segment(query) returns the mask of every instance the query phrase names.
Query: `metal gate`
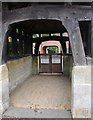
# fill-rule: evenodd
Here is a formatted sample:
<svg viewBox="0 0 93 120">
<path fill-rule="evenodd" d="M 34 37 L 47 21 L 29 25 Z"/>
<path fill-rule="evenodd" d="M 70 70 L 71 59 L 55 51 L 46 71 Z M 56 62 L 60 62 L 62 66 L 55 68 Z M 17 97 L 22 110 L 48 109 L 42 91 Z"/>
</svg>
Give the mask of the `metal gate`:
<svg viewBox="0 0 93 120">
<path fill-rule="evenodd" d="M 39 72 L 42 73 L 62 73 L 62 54 L 44 54 L 46 55 L 42 54 L 39 54 Z"/>
</svg>

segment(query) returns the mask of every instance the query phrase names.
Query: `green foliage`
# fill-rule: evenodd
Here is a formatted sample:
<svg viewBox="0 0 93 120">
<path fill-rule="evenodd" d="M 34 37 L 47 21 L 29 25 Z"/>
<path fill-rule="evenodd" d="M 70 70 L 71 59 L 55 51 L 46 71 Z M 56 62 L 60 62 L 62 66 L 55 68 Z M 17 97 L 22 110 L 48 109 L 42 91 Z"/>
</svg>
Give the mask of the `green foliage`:
<svg viewBox="0 0 93 120">
<path fill-rule="evenodd" d="M 39 36 L 39 34 L 32 34 L 32 38 L 38 38 Z"/>
<path fill-rule="evenodd" d="M 48 52 L 49 53 L 58 53 L 58 47 L 53 46 L 55 47 L 50 46 L 48 48 L 47 46 Z"/>
<path fill-rule="evenodd" d="M 49 37 L 49 34 L 42 34 L 42 37 Z"/>
</svg>

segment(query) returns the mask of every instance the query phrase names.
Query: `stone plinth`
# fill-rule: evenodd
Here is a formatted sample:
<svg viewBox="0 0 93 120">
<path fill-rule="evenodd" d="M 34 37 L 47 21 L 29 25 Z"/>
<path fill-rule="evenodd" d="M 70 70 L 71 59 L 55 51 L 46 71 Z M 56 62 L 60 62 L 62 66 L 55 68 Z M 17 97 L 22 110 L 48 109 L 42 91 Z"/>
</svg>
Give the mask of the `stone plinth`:
<svg viewBox="0 0 93 120">
<path fill-rule="evenodd" d="M 6 64 L 2 65 L 0 67 L 0 114 L 2 114 L 9 106 L 9 83 L 8 70 Z"/>
<path fill-rule="evenodd" d="M 91 66 L 75 66 L 74 68 L 73 66 L 72 75 L 72 114 L 73 118 L 91 118 Z"/>
</svg>

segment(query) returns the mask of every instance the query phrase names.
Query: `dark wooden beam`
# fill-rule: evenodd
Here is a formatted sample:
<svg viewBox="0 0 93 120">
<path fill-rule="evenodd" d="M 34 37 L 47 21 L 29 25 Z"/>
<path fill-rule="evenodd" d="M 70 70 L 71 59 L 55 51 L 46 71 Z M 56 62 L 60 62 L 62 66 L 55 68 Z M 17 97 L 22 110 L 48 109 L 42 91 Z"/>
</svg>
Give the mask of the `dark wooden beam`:
<svg viewBox="0 0 93 120">
<path fill-rule="evenodd" d="M 2 39 L 2 2 L 0 2 L 0 63 L 1 65 L 2 53 L 2 48 L 3 44 Z"/>
<path fill-rule="evenodd" d="M 92 14 L 91 19 L 92 17 L 91 24 L 91 54 L 93 59 L 93 0 L 91 6 Z"/>
<path fill-rule="evenodd" d="M 52 40 L 60 41 L 64 41 L 64 42 L 68 40 L 69 39 L 65 39 L 65 37 L 59 36 L 50 36 L 48 37 L 42 37 L 36 38 L 32 38 L 33 43 L 34 42 L 43 41 L 41 42 Z"/>
<path fill-rule="evenodd" d="M 38 55 L 39 49 L 39 47 L 42 42 L 37 42 L 35 46 L 35 55 Z"/>
<path fill-rule="evenodd" d="M 10 37 L 12 37 L 12 41 L 13 47 L 12 45 L 14 56 L 17 56 L 18 54 L 18 50 L 17 39 L 16 34 L 14 34 Z"/>
</svg>

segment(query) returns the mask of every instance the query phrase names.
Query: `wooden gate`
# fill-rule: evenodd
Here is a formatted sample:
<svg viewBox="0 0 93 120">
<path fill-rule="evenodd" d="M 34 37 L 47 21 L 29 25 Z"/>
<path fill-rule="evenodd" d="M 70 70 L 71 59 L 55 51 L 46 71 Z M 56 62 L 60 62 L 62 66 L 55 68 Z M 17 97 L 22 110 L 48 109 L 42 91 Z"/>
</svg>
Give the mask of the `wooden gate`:
<svg viewBox="0 0 93 120">
<path fill-rule="evenodd" d="M 44 54 L 46 55 L 42 54 L 39 54 L 39 73 L 62 73 L 62 54 Z"/>
</svg>

